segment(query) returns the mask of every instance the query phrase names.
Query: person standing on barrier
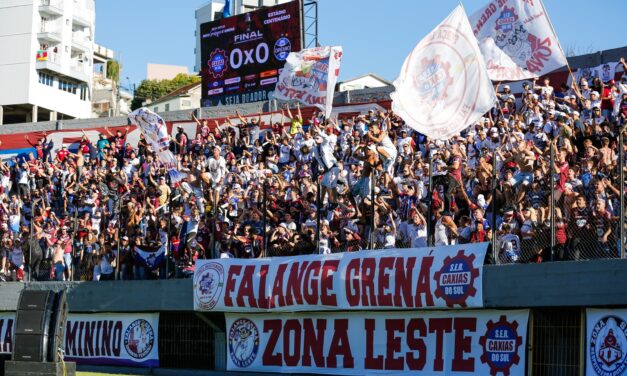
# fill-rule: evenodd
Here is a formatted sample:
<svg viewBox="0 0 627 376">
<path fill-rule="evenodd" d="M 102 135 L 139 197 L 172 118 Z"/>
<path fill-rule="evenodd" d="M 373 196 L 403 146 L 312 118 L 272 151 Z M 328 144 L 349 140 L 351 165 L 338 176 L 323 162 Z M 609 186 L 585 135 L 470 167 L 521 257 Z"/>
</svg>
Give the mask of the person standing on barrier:
<svg viewBox="0 0 627 376">
<path fill-rule="evenodd" d="M 573 260 L 579 260 L 582 255 L 582 250 L 585 250 L 592 246 L 591 235 L 592 226 L 591 221 L 591 212 L 584 195 L 579 195 L 575 202 L 575 206 L 571 209 L 569 225 L 568 229 L 569 239 L 568 249 L 570 254 L 569 258 Z"/>
<path fill-rule="evenodd" d="M 606 203 L 603 199 L 598 199 L 595 204 L 591 219 L 597 236 L 597 242 L 594 248 L 596 253 L 592 256 L 602 258 L 610 256 L 610 254 L 615 254 L 612 250 L 614 243 L 612 232 L 611 215 L 606 208 Z"/>
<path fill-rule="evenodd" d="M 63 243 L 59 238 L 56 242 L 53 248 L 52 255 L 52 265 L 53 269 L 52 272 L 54 276 L 54 281 L 63 281 L 64 273 L 66 267 L 65 262 L 65 246 L 64 248 Z"/>
</svg>

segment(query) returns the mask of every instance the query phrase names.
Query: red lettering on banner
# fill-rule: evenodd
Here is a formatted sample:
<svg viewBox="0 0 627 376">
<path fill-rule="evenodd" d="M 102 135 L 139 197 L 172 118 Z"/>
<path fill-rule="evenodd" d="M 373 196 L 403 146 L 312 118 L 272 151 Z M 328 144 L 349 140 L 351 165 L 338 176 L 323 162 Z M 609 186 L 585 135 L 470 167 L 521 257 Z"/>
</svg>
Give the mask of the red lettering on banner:
<svg viewBox="0 0 627 376">
<path fill-rule="evenodd" d="M 313 319 L 304 319 L 303 322 L 304 335 L 302 365 L 305 366 L 311 366 L 311 356 L 313 355 L 314 362 L 316 367 L 325 367 L 324 360 L 324 338 L 327 319 L 320 319 L 316 320 L 316 327 L 314 330 Z"/>
<path fill-rule="evenodd" d="M 295 300 L 296 304 L 303 305 L 302 291 L 301 286 L 302 288 L 303 279 L 306 269 L 309 263 L 308 261 L 304 261 L 301 266 L 299 273 L 299 268 L 300 262 L 295 262 L 291 267 L 287 283 L 286 302 L 287 305 L 293 305 Z"/>
<path fill-rule="evenodd" d="M 349 261 L 346 270 L 345 280 L 346 300 L 350 306 L 355 306 L 359 305 L 360 290 L 359 283 L 359 279 L 360 275 L 359 270 L 359 259 L 356 258 Z"/>
<path fill-rule="evenodd" d="M 238 306 L 242 307 L 246 306 L 244 300 L 247 296 L 249 306 L 255 308 L 257 307 L 257 303 L 255 299 L 254 292 L 253 280 L 255 276 L 255 265 L 248 265 L 244 267 L 244 271 L 242 277 L 239 287 L 236 301 Z"/>
<path fill-rule="evenodd" d="M 394 304 L 395 307 L 413 307 L 412 288 L 412 274 L 416 259 L 414 256 L 407 259 L 406 268 L 405 265 L 404 258 L 398 257 L 395 264 L 395 281 Z"/>
<path fill-rule="evenodd" d="M 434 304 L 433 298 L 431 294 L 431 290 L 430 281 L 431 283 L 430 272 L 434 258 L 431 256 L 427 256 L 422 258 L 422 260 L 418 278 L 417 283 L 415 290 L 415 303 L 414 307 L 433 306 Z M 424 295 L 424 306 L 421 295 L 425 294 Z"/>
<path fill-rule="evenodd" d="M 327 367 L 332 368 L 338 368 L 337 359 L 338 355 L 341 355 L 343 359 L 343 368 L 354 368 L 354 359 L 352 355 L 348 334 L 348 319 L 336 319 L 334 322 L 334 333 L 329 350 L 329 354 L 327 358 Z"/>
<path fill-rule="evenodd" d="M 376 261 L 372 258 L 365 258 L 362 260 L 361 271 L 361 294 L 362 306 L 376 306 L 375 285 Z"/>
<path fill-rule="evenodd" d="M 395 257 L 382 257 L 379 261 L 379 267 L 378 290 L 378 299 L 377 306 L 385 306 L 389 307 L 392 306 L 392 296 L 390 292 L 385 290 L 389 290 L 390 274 L 387 273 L 392 271 L 394 265 Z"/>
<path fill-rule="evenodd" d="M 374 369 L 383 370 L 383 362 L 384 360 L 382 355 L 379 355 L 375 358 L 373 354 L 374 350 L 374 343 L 376 320 L 374 319 L 365 319 L 364 321 L 366 341 L 366 355 L 364 365 L 365 369 Z"/>
<path fill-rule="evenodd" d="M 401 339 L 395 335 L 397 331 L 401 333 L 405 331 L 405 319 L 386 319 L 385 325 L 387 334 L 387 346 L 385 362 L 385 370 L 404 370 L 404 357 L 395 357 L 395 354 L 401 351 Z"/>
<path fill-rule="evenodd" d="M 225 306 L 229 307 L 233 306 L 232 298 L 231 297 L 231 293 L 235 291 L 236 283 L 235 278 L 241 272 L 242 266 L 238 265 L 232 265 L 229 269 L 227 275 L 226 287 L 224 297 L 224 302 Z"/>
<path fill-rule="evenodd" d="M 100 330 L 102 326 L 102 321 L 98 320 L 100 321 L 97 321 L 96 335 L 96 349 L 95 347 L 96 356 L 100 356 L 101 355 L 100 344 L 101 346 L 100 337 Z"/>
<path fill-rule="evenodd" d="M 434 371 L 442 371 L 444 366 L 443 353 L 443 338 L 445 332 L 451 332 L 452 328 L 452 318 L 430 318 L 429 321 L 429 333 L 436 333 L 436 339 L 435 354 L 433 368 Z"/>
<path fill-rule="evenodd" d="M 471 353 L 471 337 L 463 335 L 465 330 L 476 331 L 476 318 L 455 318 L 453 326 L 454 326 L 455 336 L 454 356 L 452 362 L 452 371 L 469 372 L 474 371 L 474 357 L 464 359 L 464 353 Z"/>
<path fill-rule="evenodd" d="M 268 309 L 269 307 L 269 300 L 266 294 L 266 282 L 269 268 L 269 264 L 263 264 L 260 268 L 260 280 L 259 282 L 258 307 Z"/>
<path fill-rule="evenodd" d="M 269 320 L 264 320 L 263 328 L 263 332 L 266 333 L 270 332 L 269 338 L 262 356 L 262 364 L 265 366 L 282 366 L 282 353 L 274 353 L 277 344 L 281 333 L 282 323 L 280 319 L 271 319 Z"/>
<path fill-rule="evenodd" d="M 93 337 L 95 326 L 95 322 L 86 322 L 85 324 L 84 345 L 83 345 L 85 356 L 93 356 L 94 354 L 93 343 Z"/>
<path fill-rule="evenodd" d="M 285 322 L 283 333 L 283 343 L 284 361 L 286 366 L 295 367 L 297 366 L 300 360 L 301 354 L 301 327 L 300 322 L 296 319 L 290 319 Z M 294 339 L 293 343 L 290 343 L 291 336 L 290 332 L 294 332 Z M 294 352 L 292 353 L 290 352 L 293 347 Z"/>
<path fill-rule="evenodd" d="M 324 262 L 322 269 L 320 288 L 320 293 L 321 301 L 322 305 L 331 306 L 337 306 L 337 298 L 335 293 L 329 293 L 333 289 L 334 281 L 333 276 L 337 271 L 339 264 L 339 260 L 329 260 Z"/>
<path fill-rule="evenodd" d="M 284 291 L 283 286 L 283 282 L 285 271 L 288 265 L 289 264 L 283 263 L 279 264 L 276 275 L 274 281 L 270 303 L 270 308 L 282 307 L 285 306 L 285 298 L 283 292 Z"/>
<path fill-rule="evenodd" d="M 533 35 L 529 34 L 528 39 L 531 45 L 532 53 L 532 57 L 526 61 L 526 65 L 528 70 L 533 73 L 540 71 L 544 68 L 544 62 L 548 61 L 552 53 L 551 48 L 551 41 L 549 37 L 548 37 L 543 40 L 541 40 Z"/>
<path fill-rule="evenodd" d="M 312 261 L 306 271 L 303 289 L 304 291 L 304 298 L 307 304 L 314 305 L 318 305 L 318 284 L 317 282 L 319 279 L 321 268 L 321 261 Z"/>
<path fill-rule="evenodd" d="M 426 346 L 423 339 L 418 337 L 425 337 L 427 333 L 427 328 L 424 319 L 420 318 L 415 318 L 410 320 L 407 329 L 407 344 L 409 349 L 418 352 L 415 357 L 413 352 L 407 352 L 406 357 L 406 362 L 410 370 L 421 370 L 425 367 L 427 354 L 426 351 Z M 418 338 L 415 336 L 417 332 Z"/>
<path fill-rule="evenodd" d="M 113 329 L 113 321 L 109 320 L 110 321 L 104 321 L 102 327 L 103 327 L 102 338 L 103 347 L 102 351 L 102 355 L 111 356 L 111 336 Z"/>
</svg>

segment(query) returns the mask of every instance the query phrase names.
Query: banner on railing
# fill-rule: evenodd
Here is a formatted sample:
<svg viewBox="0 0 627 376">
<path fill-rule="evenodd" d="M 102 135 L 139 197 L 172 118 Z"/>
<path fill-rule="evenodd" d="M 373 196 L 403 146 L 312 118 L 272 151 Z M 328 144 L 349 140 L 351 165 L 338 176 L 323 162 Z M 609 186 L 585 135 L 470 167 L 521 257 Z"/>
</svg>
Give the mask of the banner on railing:
<svg viewBox="0 0 627 376">
<path fill-rule="evenodd" d="M 248 312 L 281 311 L 287 312 L 319 310 L 370 310 L 428 308 L 483 308 L 482 285 L 483 265 L 488 243 L 477 243 L 451 246 L 371 251 L 325 255 L 314 255 L 247 260 L 235 259 L 197 260 L 193 282 L 194 296 L 194 309 L 202 311 Z"/>
<path fill-rule="evenodd" d="M 15 313 L 11 312 L 0 312 L 0 354 L 8 354 L 12 353 L 13 341 L 13 337 L 15 318 Z"/>
<path fill-rule="evenodd" d="M 159 313 L 120 314 L 116 313 L 95 313 L 93 314 L 70 314 L 64 329 L 64 360 L 73 361 L 79 364 L 148 367 L 159 367 L 158 342 L 158 333 Z M 12 353 L 15 312 L 10 312 L 0 313 L 0 353 Z"/>
<path fill-rule="evenodd" d="M 591 376 L 612 376 L 625 375 L 627 372 L 627 309 L 586 309 L 586 316 L 587 339 L 586 346 L 586 375 Z"/>
<path fill-rule="evenodd" d="M 456 311 L 354 312 L 331 312 L 284 314 L 246 314 L 226 313 L 227 370 L 235 371 L 292 372 L 355 375 L 399 372 L 420 375 L 525 375 L 525 347 L 529 310 L 503 311 L 482 310 L 476 311 Z"/>
</svg>

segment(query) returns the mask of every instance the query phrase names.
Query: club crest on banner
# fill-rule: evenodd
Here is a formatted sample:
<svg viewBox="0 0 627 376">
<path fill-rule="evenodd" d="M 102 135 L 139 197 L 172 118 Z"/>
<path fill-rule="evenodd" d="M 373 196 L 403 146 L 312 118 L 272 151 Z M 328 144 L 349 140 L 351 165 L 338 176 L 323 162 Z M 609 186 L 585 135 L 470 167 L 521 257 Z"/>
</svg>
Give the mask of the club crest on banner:
<svg viewBox="0 0 627 376">
<path fill-rule="evenodd" d="M 224 284 L 224 268 L 220 263 L 211 262 L 201 266 L 198 271 L 194 275 L 194 289 L 197 299 L 198 304 L 201 309 L 212 309 L 217 303 Z"/>
<path fill-rule="evenodd" d="M 430 108 L 436 105 L 438 101 L 446 99 L 448 89 L 453 82 L 450 72 L 451 68 L 450 62 L 441 60 L 440 56 L 436 55 L 433 59 L 423 58 L 421 62 L 422 70 L 420 74 L 416 76 L 415 84 L 419 91 L 421 98 L 420 105 Z"/>
<path fill-rule="evenodd" d="M 496 30 L 495 41 L 496 45 L 504 51 L 508 55 L 518 62 L 526 62 L 532 55 L 532 50 L 529 41 L 529 34 L 520 20 L 513 7 L 509 8 L 505 7 L 496 22 Z"/>
<path fill-rule="evenodd" d="M 480 337 L 479 343 L 483 348 L 483 353 L 480 358 L 481 362 L 487 364 L 490 368 L 490 376 L 496 376 L 499 372 L 504 376 L 508 376 L 513 365 L 518 364 L 520 360 L 520 356 L 518 354 L 519 348 L 522 344 L 523 340 L 522 336 L 518 335 L 518 321 L 508 322 L 506 315 L 501 315 L 499 319 L 496 323 L 491 320 L 486 324 L 487 330 L 484 336 Z"/>
<path fill-rule="evenodd" d="M 211 52 L 208 63 L 210 70 L 211 75 L 215 78 L 222 77 L 227 68 L 227 61 L 226 52 L 223 50 L 218 48 Z"/>
<path fill-rule="evenodd" d="M 259 350 L 259 332 L 255 323 L 248 319 L 244 318 L 241 318 L 234 321 L 229 330 L 228 345 L 229 354 L 232 361 L 237 367 L 245 368 L 251 365 L 254 361 Z"/>
<path fill-rule="evenodd" d="M 611 315 L 612 316 L 606 316 L 597 321 L 589 338 L 589 354 L 591 366 L 596 373 L 603 376 L 614 376 L 623 375 L 627 368 L 627 322 L 620 317 Z"/>
<path fill-rule="evenodd" d="M 149 322 L 143 319 L 139 319 L 132 322 L 125 331 L 124 338 L 124 347 L 130 356 L 136 359 L 142 359 L 149 355 L 154 345 L 155 338 L 153 329 Z"/>
<path fill-rule="evenodd" d="M 467 307 L 466 300 L 471 296 L 475 296 L 477 289 L 474 287 L 475 279 L 479 277 L 480 273 L 478 269 L 473 267 L 473 263 L 476 255 L 472 254 L 467 257 L 461 249 L 454 258 L 447 256 L 444 260 L 442 268 L 433 275 L 437 285 L 434 294 L 437 297 L 445 300 L 447 306 L 453 308 L 455 304 L 463 307 Z"/>
</svg>

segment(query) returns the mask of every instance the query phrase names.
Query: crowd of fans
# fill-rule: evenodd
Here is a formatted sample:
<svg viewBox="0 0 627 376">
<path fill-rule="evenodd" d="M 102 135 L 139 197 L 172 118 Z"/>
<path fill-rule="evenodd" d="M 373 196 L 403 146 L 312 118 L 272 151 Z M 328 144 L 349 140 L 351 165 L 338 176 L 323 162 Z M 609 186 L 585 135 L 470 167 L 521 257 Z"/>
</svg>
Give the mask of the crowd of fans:
<svg viewBox="0 0 627 376">
<path fill-rule="evenodd" d="M 618 137 L 627 118 L 627 75 L 618 81 L 603 82 L 598 78 L 555 89 L 547 78 L 524 83 L 522 97 L 515 98 L 508 85 L 496 86 L 498 105 L 460 135 L 446 141 L 436 141 L 414 131 L 392 112 L 372 111 L 356 117 L 325 119 L 319 112 L 304 120 L 299 107 L 286 108 L 267 124 L 261 124 L 261 117 L 244 117 L 238 113 L 224 125 L 196 119 L 199 132 L 191 139 L 181 127 L 172 131 L 171 148 L 186 179 L 174 184 L 149 144 L 142 137 L 136 147 L 126 142 L 128 130 L 103 133 L 95 144 L 85 136 L 74 150 L 53 145 L 44 137 L 31 143 L 35 150 L 27 159 L 0 163 L 0 276 L 22 280 L 26 263 L 31 265 L 33 279 L 79 280 L 136 279 L 189 276 L 197 258 L 284 256 L 317 253 L 324 254 L 374 248 L 404 248 L 495 240 L 496 262 L 530 262 L 618 256 L 620 201 L 619 169 L 623 164 Z M 137 254 L 137 248 L 154 251 L 166 246 L 169 260 L 151 268 Z"/>
</svg>

